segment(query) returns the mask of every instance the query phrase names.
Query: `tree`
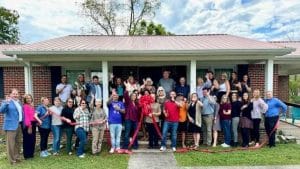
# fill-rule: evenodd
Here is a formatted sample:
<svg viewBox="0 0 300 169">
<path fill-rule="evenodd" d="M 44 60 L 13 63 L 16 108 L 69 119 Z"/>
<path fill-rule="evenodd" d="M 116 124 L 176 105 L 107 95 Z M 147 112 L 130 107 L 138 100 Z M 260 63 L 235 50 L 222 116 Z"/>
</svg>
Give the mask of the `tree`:
<svg viewBox="0 0 300 169">
<path fill-rule="evenodd" d="M 117 31 L 125 30 L 125 34 L 132 35 L 137 35 L 137 28 L 141 21 L 146 18 L 150 19 L 155 16 L 155 12 L 160 6 L 160 0 L 86 0 L 81 4 L 82 8 L 83 15 L 90 19 L 96 26 L 96 28 L 92 28 L 92 32 L 99 32 L 103 34 L 109 35 L 113 35 L 117 34 Z"/>
<path fill-rule="evenodd" d="M 0 44 L 14 44 L 18 43 L 19 39 L 19 30 L 17 26 L 18 24 L 19 14 L 14 10 L 9 10 L 3 7 L 0 7 Z"/>
<path fill-rule="evenodd" d="M 147 23 L 147 21 L 143 20 L 139 23 L 139 24 L 136 29 L 136 34 L 139 35 L 174 35 L 171 33 L 166 31 L 165 27 L 161 24 L 155 24 L 155 23 L 151 21 L 152 22 Z"/>
</svg>

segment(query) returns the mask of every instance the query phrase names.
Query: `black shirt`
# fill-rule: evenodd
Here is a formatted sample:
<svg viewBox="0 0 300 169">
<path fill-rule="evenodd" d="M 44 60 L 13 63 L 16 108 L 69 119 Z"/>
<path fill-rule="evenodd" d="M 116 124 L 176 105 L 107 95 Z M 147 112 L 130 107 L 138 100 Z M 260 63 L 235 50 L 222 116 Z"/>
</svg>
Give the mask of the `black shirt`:
<svg viewBox="0 0 300 169">
<path fill-rule="evenodd" d="M 234 101 L 236 102 L 232 102 L 231 105 L 231 116 L 232 118 L 236 117 L 240 117 L 242 104 L 240 101 Z"/>
<path fill-rule="evenodd" d="M 62 112 L 61 116 L 67 118 L 71 120 L 71 122 L 75 122 L 75 121 L 73 117 L 74 110 L 73 108 L 65 107 L 64 107 L 62 111 Z M 69 127 L 73 127 L 73 126 L 64 121 L 62 127 L 65 128 Z"/>
</svg>

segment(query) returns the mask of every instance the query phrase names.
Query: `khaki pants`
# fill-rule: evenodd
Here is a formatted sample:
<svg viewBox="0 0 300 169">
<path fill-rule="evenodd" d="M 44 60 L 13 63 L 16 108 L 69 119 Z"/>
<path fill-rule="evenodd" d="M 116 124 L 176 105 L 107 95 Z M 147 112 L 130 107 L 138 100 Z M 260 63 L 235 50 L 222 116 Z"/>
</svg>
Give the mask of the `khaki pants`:
<svg viewBox="0 0 300 169">
<path fill-rule="evenodd" d="M 92 152 L 93 154 L 97 153 L 101 151 L 102 141 L 103 143 L 103 138 L 105 130 L 105 128 L 101 129 L 96 128 L 92 128 L 92 134 L 93 138 L 92 143 Z"/>
<path fill-rule="evenodd" d="M 12 163 L 14 163 L 18 161 L 16 160 L 20 160 L 21 141 L 22 134 L 21 125 L 19 125 L 17 129 L 18 130 L 12 131 L 6 131 L 6 140 L 7 154 L 8 160 Z"/>
<path fill-rule="evenodd" d="M 207 116 L 202 116 L 202 121 L 203 137 L 203 143 L 208 145 L 209 146 L 211 145 L 212 139 L 212 133 L 213 119 L 214 119 L 213 115 L 205 115 Z"/>
</svg>

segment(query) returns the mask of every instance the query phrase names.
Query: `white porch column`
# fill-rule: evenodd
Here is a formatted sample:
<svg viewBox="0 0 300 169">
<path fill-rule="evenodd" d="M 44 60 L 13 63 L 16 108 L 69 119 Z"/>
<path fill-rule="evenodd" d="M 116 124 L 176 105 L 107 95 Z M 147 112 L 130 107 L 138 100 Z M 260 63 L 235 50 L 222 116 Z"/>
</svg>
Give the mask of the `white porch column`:
<svg viewBox="0 0 300 169">
<path fill-rule="evenodd" d="M 190 92 L 192 93 L 196 92 L 196 68 L 197 68 L 196 64 L 196 60 L 191 60 L 190 65 Z"/>
<path fill-rule="evenodd" d="M 32 70 L 32 63 L 30 62 L 24 62 L 24 72 L 25 88 L 25 93 L 28 94 L 32 94 L 33 96 L 33 82 L 32 75 L 33 77 Z"/>
<path fill-rule="evenodd" d="M 273 59 L 269 59 L 266 61 L 265 68 L 265 92 L 268 91 L 273 91 L 273 73 L 274 61 Z"/>
<path fill-rule="evenodd" d="M 107 115 L 108 113 L 107 102 L 109 98 L 109 87 L 108 78 L 109 80 L 108 73 L 108 62 L 106 61 L 102 61 L 102 75 L 103 91 L 103 106 L 104 110 L 106 113 Z"/>
</svg>

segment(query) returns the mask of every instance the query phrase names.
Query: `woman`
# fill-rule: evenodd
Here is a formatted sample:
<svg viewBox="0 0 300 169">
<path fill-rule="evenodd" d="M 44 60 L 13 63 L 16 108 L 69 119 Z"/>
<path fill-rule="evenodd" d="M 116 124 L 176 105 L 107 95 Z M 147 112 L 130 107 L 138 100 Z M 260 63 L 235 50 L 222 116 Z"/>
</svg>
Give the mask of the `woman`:
<svg viewBox="0 0 300 169">
<path fill-rule="evenodd" d="M 219 84 L 219 90 L 217 95 L 218 99 L 219 104 L 221 102 L 221 98 L 224 94 L 227 97 L 229 97 L 230 91 L 230 84 L 227 78 L 227 74 L 225 72 L 221 74 L 221 76 Z"/>
<path fill-rule="evenodd" d="M 35 117 L 39 124 L 38 128 L 40 135 L 40 157 L 46 157 L 50 155 L 47 150 L 48 140 L 49 134 L 51 130 L 51 117 L 48 111 L 49 99 L 46 97 L 41 97 L 41 105 L 40 105 L 36 108 L 36 112 Z"/>
<path fill-rule="evenodd" d="M 189 105 L 188 110 L 189 128 L 189 132 L 193 133 L 194 144 L 192 147 L 193 149 L 197 149 L 199 146 L 200 137 L 201 127 L 202 122 L 201 119 L 201 110 L 203 105 L 201 101 L 200 102 L 196 93 L 193 93 L 191 96 L 191 102 Z"/>
<path fill-rule="evenodd" d="M 147 79 L 143 79 L 143 83 L 144 83 L 141 87 L 141 92 L 143 92 L 145 90 L 149 90 L 151 94 L 152 93 L 155 93 L 156 91 L 155 87 L 153 86 L 153 82 L 151 78 L 149 77 L 145 78 Z"/>
<path fill-rule="evenodd" d="M 236 147 L 238 146 L 238 129 L 239 123 L 241 112 L 241 108 L 242 104 L 241 101 L 239 101 L 237 93 L 232 93 L 231 97 L 232 103 L 231 101 L 232 112 L 231 110 L 232 126 L 233 142 L 233 146 Z"/>
<path fill-rule="evenodd" d="M 140 86 L 139 85 L 135 80 L 133 76 L 129 76 L 127 80 L 127 84 L 129 85 L 128 88 L 129 95 L 135 90 L 140 91 Z"/>
<path fill-rule="evenodd" d="M 33 99 L 32 95 L 28 94 L 24 95 L 24 103 L 23 107 L 24 117 L 23 134 L 23 152 L 24 158 L 25 160 L 34 157 L 35 144 L 36 140 L 36 121 L 34 116 L 35 114 L 35 110 L 33 104 Z"/>
<path fill-rule="evenodd" d="M 9 91 L 9 96 L 6 97 L 6 100 L 1 103 L 0 112 L 4 114 L 4 120 L 3 129 L 6 133 L 6 139 L 7 155 L 8 159 L 12 165 L 14 165 L 18 162 L 20 161 L 20 154 L 19 156 L 20 148 L 20 142 L 22 129 L 23 115 L 22 106 L 19 100 L 19 93 L 17 89 L 14 88 Z"/>
<path fill-rule="evenodd" d="M 224 143 L 220 145 L 225 148 L 230 147 L 231 139 L 231 105 L 228 97 L 224 94 L 221 99 L 220 107 L 219 111 L 221 126 L 222 126 L 222 130 L 224 135 Z"/>
<path fill-rule="evenodd" d="M 75 132 L 77 136 L 79 139 L 79 146 L 77 150 L 77 156 L 80 158 L 84 158 L 85 156 L 84 151 L 84 147 L 86 143 L 87 137 L 87 133 L 89 130 L 89 111 L 87 107 L 87 101 L 84 99 L 83 98 L 80 102 L 79 107 L 75 109 L 73 116 L 77 124 L 75 126 Z"/>
<path fill-rule="evenodd" d="M 214 113 L 213 128 L 213 143 L 212 147 L 216 147 L 217 146 L 218 136 L 218 132 L 221 131 L 220 118 L 219 111 L 220 107 L 219 103 L 216 102 L 215 106 L 214 107 Z M 213 97 L 215 98 L 215 101 L 217 101 L 217 97 Z"/>
<path fill-rule="evenodd" d="M 62 130 L 66 133 L 66 149 L 68 154 L 71 155 L 72 155 L 72 138 L 74 131 L 74 126 L 69 123 L 71 122 L 75 122 L 74 118 L 73 117 L 74 112 L 73 99 L 69 98 L 67 101 L 66 105 L 62 110 L 62 111 L 61 115 L 63 119 L 65 119 L 62 126 Z"/>
<path fill-rule="evenodd" d="M 115 151 L 119 152 L 120 150 L 120 140 L 122 129 L 122 117 L 121 113 L 124 114 L 125 112 L 125 107 L 123 102 L 119 101 L 118 100 L 118 94 L 114 92 L 113 92 L 107 104 L 109 112 L 108 119 L 109 127 L 110 131 L 111 143 L 111 148 L 109 152 L 110 153 L 114 153 Z"/>
<path fill-rule="evenodd" d="M 241 115 L 240 124 L 242 135 L 242 147 L 248 147 L 249 143 L 249 137 L 250 129 L 254 128 L 253 127 L 253 125 L 251 117 L 251 112 L 253 108 L 253 103 L 251 102 L 250 101 L 249 95 L 246 91 L 243 95 L 242 100 L 242 105 L 241 110 L 242 114 Z"/>
<path fill-rule="evenodd" d="M 124 143 L 123 148 L 127 150 L 129 145 L 129 143 L 130 133 L 134 132 L 136 129 L 138 124 L 139 106 L 136 93 L 132 92 L 129 97 L 130 84 L 124 82 L 124 83 L 126 90 L 124 94 L 125 106 L 125 130 Z M 133 146 L 134 150 L 138 148 L 138 143 L 137 138 L 135 138 Z"/>
<path fill-rule="evenodd" d="M 77 95 L 80 96 L 85 99 L 87 94 L 88 94 L 87 87 L 87 83 L 86 85 L 84 74 L 79 74 L 76 81 L 74 83 L 73 89 L 76 90 Z"/>
<path fill-rule="evenodd" d="M 161 111 L 165 110 L 164 109 L 164 104 L 167 99 L 166 97 L 166 93 L 163 87 L 159 86 L 161 87 L 158 87 L 156 95 L 157 104 L 158 102 L 160 105 Z M 161 125 L 160 123 L 161 129 L 162 132 L 163 125 L 165 117 L 164 118 L 164 113 L 161 113 L 160 117 Z"/>
<path fill-rule="evenodd" d="M 112 91 L 115 91 L 119 96 L 119 101 L 123 101 L 123 97 L 124 98 L 123 96 L 125 91 L 125 86 L 124 86 L 121 78 L 119 77 L 117 77 L 114 83 L 111 85 Z"/>
<path fill-rule="evenodd" d="M 186 138 L 186 134 L 188 130 L 188 122 L 187 115 L 188 105 L 186 99 L 182 94 L 178 94 L 176 100 L 182 105 L 179 108 L 179 119 L 178 128 L 178 132 L 181 133 L 181 143 L 183 148 L 186 148 L 185 142 Z"/>
<path fill-rule="evenodd" d="M 247 74 L 246 74 L 242 76 L 244 77 L 243 78 L 241 82 L 240 81 L 240 86 L 242 86 L 238 89 L 240 89 L 240 93 L 242 97 L 243 93 L 247 92 L 248 93 L 252 92 L 251 91 L 250 82 L 250 80 Z"/>
<path fill-rule="evenodd" d="M 155 102 L 153 102 L 151 105 L 151 113 L 147 116 L 145 117 L 145 121 L 146 127 L 148 131 L 149 135 L 149 139 L 148 146 L 149 149 L 158 148 L 159 146 L 158 142 L 159 136 L 157 132 L 158 132 L 157 130 L 158 128 L 156 128 L 153 120 L 154 118 L 157 127 L 159 126 L 159 117 L 161 114 L 161 108 L 159 103 Z M 152 93 L 151 96 L 154 101 L 155 99 L 156 95 Z"/>
<path fill-rule="evenodd" d="M 236 73 L 235 71 L 231 73 L 231 77 L 229 81 L 230 83 L 231 94 L 232 93 L 237 93 L 239 92 L 241 87 L 241 83 L 238 81 L 237 72 Z"/>
<path fill-rule="evenodd" d="M 252 139 L 251 145 L 254 144 L 255 144 L 255 147 L 259 147 L 260 134 L 259 133 L 260 124 L 262 116 L 267 110 L 268 109 L 268 105 L 266 104 L 262 98 L 260 98 L 260 93 L 259 89 L 255 89 L 253 92 L 253 99 L 251 100 L 253 103 L 253 109 L 251 112 L 251 116 L 253 123 L 253 129 L 251 132 L 251 141 Z"/>
<path fill-rule="evenodd" d="M 97 122 L 96 124 L 92 124 L 91 127 L 93 139 L 92 142 L 92 153 L 95 154 L 101 152 L 103 139 L 107 119 L 107 115 L 106 114 L 102 108 L 102 100 L 96 100 L 95 103 L 95 107 L 90 104 L 90 108 L 92 113 L 91 121 L 93 122 Z M 93 97 L 91 103 L 94 103 L 94 99 Z"/>
<path fill-rule="evenodd" d="M 50 113 L 52 116 L 52 122 L 51 120 L 52 127 L 51 127 L 53 135 L 53 148 L 52 146 L 53 155 L 58 155 L 59 153 L 60 147 L 61 135 L 61 131 L 62 121 L 60 118 L 63 107 L 61 104 L 62 104 L 61 100 L 59 97 L 55 97 L 54 100 L 54 106 L 51 106 L 49 109 Z"/>
<path fill-rule="evenodd" d="M 196 91 L 200 101 L 201 98 L 203 98 L 203 94 L 202 89 L 206 86 L 204 84 L 204 80 L 200 77 L 198 77 L 197 80 L 197 84 Z"/>
</svg>

